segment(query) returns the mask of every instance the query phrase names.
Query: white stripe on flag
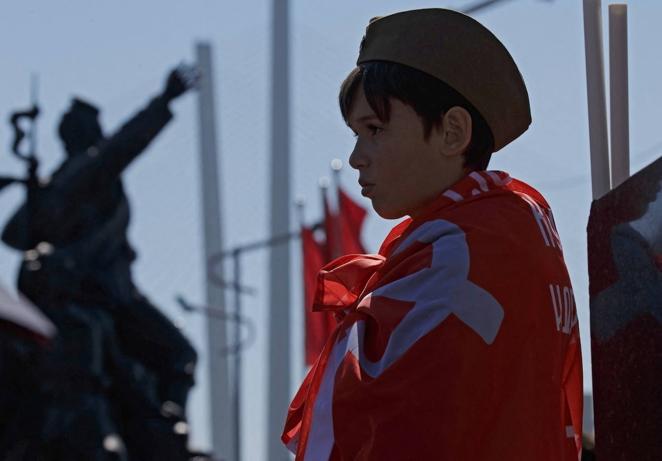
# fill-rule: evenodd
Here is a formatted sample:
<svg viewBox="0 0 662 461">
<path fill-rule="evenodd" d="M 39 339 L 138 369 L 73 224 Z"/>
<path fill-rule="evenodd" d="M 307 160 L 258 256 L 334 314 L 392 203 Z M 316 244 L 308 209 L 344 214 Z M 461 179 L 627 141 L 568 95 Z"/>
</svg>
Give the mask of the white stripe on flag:
<svg viewBox="0 0 662 461">
<path fill-rule="evenodd" d="M 349 347 L 351 331 L 342 339 L 334 344 L 324 371 L 321 383 L 315 399 L 311 421 L 310 431 L 305 450 L 304 461 L 323 461 L 328 460 L 334 445 L 333 412 L 333 396 L 336 373 L 343 361 Z"/>
<path fill-rule="evenodd" d="M 486 172 L 495 184 L 499 186 L 504 184 L 503 182 L 497 173 L 493 171 L 490 171 Z"/>
<path fill-rule="evenodd" d="M 456 202 L 459 202 L 463 200 L 463 196 L 458 193 L 450 189 L 445 191 L 442 195 Z"/>
<path fill-rule="evenodd" d="M 481 191 L 488 191 L 488 187 L 487 183 L 483 177 L 478 173 L 476 172 L 472 172 L 469 176 L 477 182 L 480 187 Z"/>
<path fill-rule="evenodd" d="M 414 301 L 414 305 L 401 320 L 390 335 L 384 352 L 378 361 L 374 362 L 367 358 L 363 350 L 363 331 L 361 325 L 357 326 L 358 347 L 352 351 L 359 361 L 363 370 L 373 378 L 379 376 L 409 350 L 412 345 L 439 325 L 452 313 L 481 337 L 486 344 L 491 345 L 499 330 L 504 314 L 503 308 L 490 293 L 468 280 L 470 261 L 469 252 L 465 234 L 458 226 L 448 221 L 438 219 L 426 222 L 414 231 L 397 249 L 398 253 L 406 249 L 413 241 L 426 242 L 431 240 L 433 254 L 430 266 L 405 276 L 378 288 L 360 301 L 359 307 L 369 307 L 376 297 L 380 297 L 409 302 Z"/>
</svg>

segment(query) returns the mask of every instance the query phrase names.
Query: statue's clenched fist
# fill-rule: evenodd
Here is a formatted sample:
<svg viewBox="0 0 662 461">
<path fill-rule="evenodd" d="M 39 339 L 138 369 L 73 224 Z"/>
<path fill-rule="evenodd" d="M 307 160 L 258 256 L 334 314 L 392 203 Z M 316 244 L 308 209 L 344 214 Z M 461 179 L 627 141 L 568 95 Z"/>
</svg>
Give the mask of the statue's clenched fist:
<svg viewBox="0 0 662 461">
<path fill-rule="evenodd" d="M 178 97 L 190 89 L 195 87 L 200 78 L 200 72 L 196 65 L 181 64 L 170 72 L 167 78 L 165 88 L 162 94 L 167 101 L 170 101 Z"/>
</svg>

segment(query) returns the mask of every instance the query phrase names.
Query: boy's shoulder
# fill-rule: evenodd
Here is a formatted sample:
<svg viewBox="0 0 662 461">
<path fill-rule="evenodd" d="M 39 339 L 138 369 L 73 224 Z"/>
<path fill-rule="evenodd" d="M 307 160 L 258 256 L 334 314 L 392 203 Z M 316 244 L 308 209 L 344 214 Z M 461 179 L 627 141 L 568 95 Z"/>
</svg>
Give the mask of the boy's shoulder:
<svg viewBox="0 0 662 461">
<path fill-rule="evenodd" d="M 452 188 L 445 192 L 446 197 L 451 196 L 454 203 L 439 210 L 436 218 L 450 221 L 463 230 L 467 237 L 475 243 L 480 241 L 489 242 L 491 246 L 502 244 L 506 246 L 521 245 L 525 242 L 532 244 L 532 239 L 548 247 L 561 248 L 560 241 L 551 209 L 547 201 L 539 191 L 522 181 L 513 178 L 501 172 L 479 172 L 471 179 L 481 184 L 477 187 L 466 188 L 468 181 L 464 181 L 460 188 Z M 485 183 L 477 179 L 478 174 Z M 490 178 L 492 182 L 487 182 L 486 178 Z"/>
<path fill-rule="evenodd" d="M 532 206 L 546 212 L 551 210 L 547 201 L 540 192 L 528 184 L 512 177 L 503 171 L 473 171 L 442 194 L 442 206 L 438 207 L 440 214 L 454 215 L 459 214 L 463 215 L 467 213 L 472 214 L 481 213 L 500 212 L 515 204 Z"/>
<path fill-rule="evenodd" d="M 510 177 L 507 173 L 499 171 L 482 171 L 469 174 L 443 193 L 426 211 L 422 217 L 414 220 L 408 219 L 394 227 L 382 246 L 380 254 L 388 254 L 403 241 L 408 240 L 425 230 L 427 242 L 461 233 L 474 250 L 487 246 L 491 252 L 500 247 L 508 251 L 523 247 L 533 250 L 549 247 L 560 251 L 561 245 L 550 207 L 541 193 L 524 182 Z"/>
</svg>

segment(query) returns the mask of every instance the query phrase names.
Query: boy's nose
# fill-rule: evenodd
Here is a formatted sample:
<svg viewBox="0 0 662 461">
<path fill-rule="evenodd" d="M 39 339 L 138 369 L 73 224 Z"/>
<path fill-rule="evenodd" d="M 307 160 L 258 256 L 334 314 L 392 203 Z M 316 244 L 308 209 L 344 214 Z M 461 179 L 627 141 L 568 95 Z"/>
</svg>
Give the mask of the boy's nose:
<svg viewBox="0 0 662 461">
<path fill-rule="evenodd" d="M 358 140 L 349 158 L 349 163 L 351 167 L 357 170 L 368 165 L 368 160 L 366 155 L 360 151 Z"/>
</svg>

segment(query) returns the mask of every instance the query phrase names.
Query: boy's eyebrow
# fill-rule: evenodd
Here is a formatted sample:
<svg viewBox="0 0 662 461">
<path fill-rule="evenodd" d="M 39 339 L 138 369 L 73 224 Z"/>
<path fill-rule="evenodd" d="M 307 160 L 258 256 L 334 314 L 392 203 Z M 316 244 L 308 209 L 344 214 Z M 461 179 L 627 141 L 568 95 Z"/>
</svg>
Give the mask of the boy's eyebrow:
<svg viewBox="0 0 662 461">
<path fill-rule="evenodd" d="M 379 119 L 376 114 L 367 114 L 352 120 L 347 121 L 350 126 L 352 122 L 355 123 L 365 122 L 366 121 L 375 119 Z"/>
</svg>

